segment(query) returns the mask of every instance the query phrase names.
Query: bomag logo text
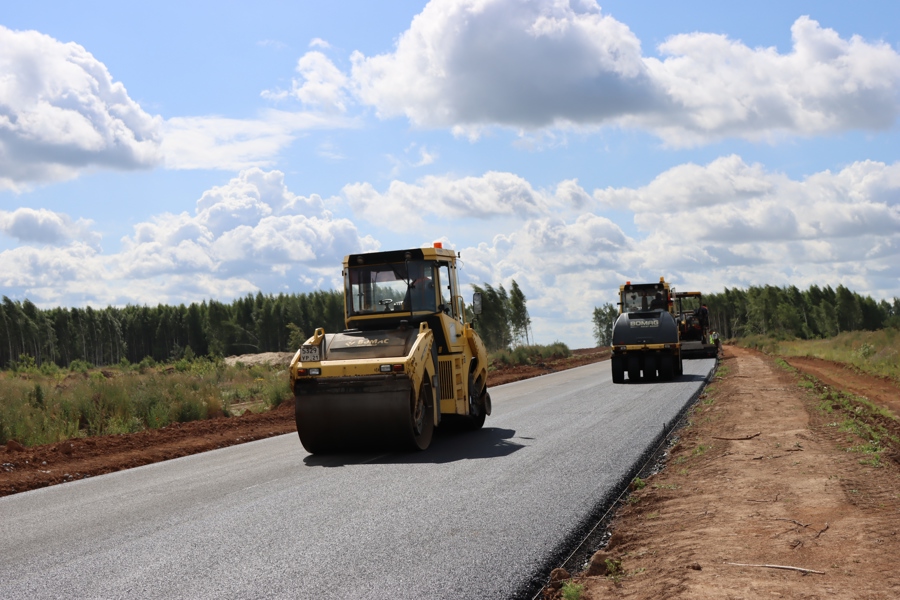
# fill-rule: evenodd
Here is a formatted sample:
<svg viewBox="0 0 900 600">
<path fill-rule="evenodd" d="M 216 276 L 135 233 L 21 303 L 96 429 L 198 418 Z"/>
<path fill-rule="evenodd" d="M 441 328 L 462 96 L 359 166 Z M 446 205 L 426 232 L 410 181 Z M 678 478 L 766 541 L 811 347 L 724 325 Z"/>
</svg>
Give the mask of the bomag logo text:
<svg viewBox="0 0 900 600">
<path fill-rule="evenodd" d="M 659 326 L 659 319 L 641 319 L 639 320 L 633 320 L 629 321 L 630 327 L 637 328 L 648 328 L 652 327 L 654 328 Z"/>
<path fill-rule="evenodd" d="M 389 337 L 384 339 L 361 339 L 348 341 L 346 345 L 349 346 L 374 346 L 389 345 L 390 343 Z"/>
</svg>

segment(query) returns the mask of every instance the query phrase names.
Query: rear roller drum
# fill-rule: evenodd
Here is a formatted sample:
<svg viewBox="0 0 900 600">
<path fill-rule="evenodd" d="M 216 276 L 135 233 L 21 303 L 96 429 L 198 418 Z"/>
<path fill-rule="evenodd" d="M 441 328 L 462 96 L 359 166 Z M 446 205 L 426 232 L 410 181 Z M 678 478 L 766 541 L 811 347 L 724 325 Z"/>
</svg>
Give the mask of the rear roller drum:
<svg viewBox="0 0 900 600">
<path fill-rule="evenodd" d="M 306 399 L 299 397 L 295 397 L 295 420 L 299 437 L 302 445 L 306 451 L 312 454 L 320 454 L 329 453 L 339 449 L 339 441 L 335 437 L 333 431 L 329 428 L 314 425 L 308 409 L 304 411 Z"/>
<path fill-rule="evenodd" d="M 431 443 L 434 427 L 434 406 L 430 384 L 422 384 L 417 395 L 409 380 L 379 380 L 365 381 L 348 381 L 320 382 L 305 389 L 295 397 L 297 430 L 301 443 L 308 452 L 315 454 L 383 449 L 425 450 Z"/>
</svg>

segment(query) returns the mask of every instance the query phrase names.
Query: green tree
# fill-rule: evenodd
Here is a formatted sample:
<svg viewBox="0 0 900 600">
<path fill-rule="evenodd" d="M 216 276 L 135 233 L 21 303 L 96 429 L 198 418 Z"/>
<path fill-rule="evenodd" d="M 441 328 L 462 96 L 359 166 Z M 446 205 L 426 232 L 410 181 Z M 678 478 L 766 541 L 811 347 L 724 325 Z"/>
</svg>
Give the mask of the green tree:
<svg viewBox="0 0 900 600">
<path fill-rule="evenodd" d="M 288 331 L 288 349 L 295 352 L 309 337 L 294 323 L 288 323 L 286 327 Z"/>
<path fill-rule="evenodd" d="M 509 348 L 512 341 L 512 335 L 509 311 L 509 297 L 502 284 L 496 289 L 486 282 L 484 288 L 473 286 L 475 292 L 482 294 L 482 314 L 475 320 L 474 327 L 481 337 L 487 349 L 491 352 Z"/>
<path fill-rule="evenodd" d="M 835 308 L 838 327 L 840 331 L 852 331 L 857 330 L 862 322 L 862 315 L 858 299 L 859 298 L 847 288 L 840 284 L 835 291 L 836 295 Z"/>
<path fill-rule="evenodd" d="M 601 306 L 594 308 L 592 317 L 593 325 L 593 336 L 598 346 L 610 346 L 612 343 L 612 331 L 619 312 L 614 304 L 606 303 Z"/>
<path fill-rule="evenodd" d="M 524 337 L 525 344 L 529 344 L 529 336 L 528 332 L 531 321 L 527 309 L 525 296 L 518 285 L 515 280 L 512 280 L 511 289 L 509 293 L 509 317 L 512 333 L 512 340 L 515 345 L 521 345 Z"/>
</svg>

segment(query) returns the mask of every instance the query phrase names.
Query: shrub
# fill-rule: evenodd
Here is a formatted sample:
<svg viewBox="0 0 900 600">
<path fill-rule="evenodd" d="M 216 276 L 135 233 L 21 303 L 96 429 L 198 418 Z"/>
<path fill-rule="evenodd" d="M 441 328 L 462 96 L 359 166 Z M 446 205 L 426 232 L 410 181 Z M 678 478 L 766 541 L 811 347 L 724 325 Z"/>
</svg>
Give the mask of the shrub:
<svg viewBox="0 0 900 600">
<path fill-rule="evenodd" d="M 81 359 L 74 359 L 69 365 L 69 371 L 84 374 L 86 374 L 92 366 L 90 363 Z"/>
</svg>

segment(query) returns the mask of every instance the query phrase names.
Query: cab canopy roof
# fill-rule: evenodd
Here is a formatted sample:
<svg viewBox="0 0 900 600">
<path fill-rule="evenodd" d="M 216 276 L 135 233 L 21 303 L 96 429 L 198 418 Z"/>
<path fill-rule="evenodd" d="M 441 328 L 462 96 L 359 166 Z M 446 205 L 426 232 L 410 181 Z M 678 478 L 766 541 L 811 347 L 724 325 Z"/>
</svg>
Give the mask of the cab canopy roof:
<svg viewBox="0 0 900 600">
<path fill-rule="evenodd" d="M 426 248 L 415 248 L 403 250 L 397 250 L 348 255 L 344 259 L 344 267 L 392 263 L 401 263 L 407 260 L 454 260 L 457 256 L 455 251 L 438 247 Z"/>
</svg>

